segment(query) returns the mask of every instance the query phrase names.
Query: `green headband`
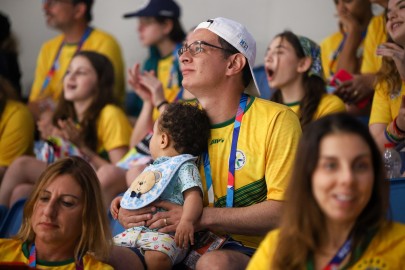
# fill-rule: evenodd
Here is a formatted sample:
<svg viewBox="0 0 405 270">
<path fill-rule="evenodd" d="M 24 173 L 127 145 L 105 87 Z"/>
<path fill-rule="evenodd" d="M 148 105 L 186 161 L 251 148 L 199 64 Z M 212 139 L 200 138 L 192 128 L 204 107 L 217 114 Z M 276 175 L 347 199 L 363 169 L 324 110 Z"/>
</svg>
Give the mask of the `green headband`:
<svg viewBox="0 0 405 270">
<path fill-rule="evenodd" d="M 310 76 L 314 75 L 319 77 L 324 80 L 324 74 L 321 61 L 320 50 L 320 46 L 311 40 L 307 38 L 302 36 L 298 36 L 299 41 L 302 48 L 306 57 L 311 57 L 312 62 L 308 75 Z"/>
</svg>

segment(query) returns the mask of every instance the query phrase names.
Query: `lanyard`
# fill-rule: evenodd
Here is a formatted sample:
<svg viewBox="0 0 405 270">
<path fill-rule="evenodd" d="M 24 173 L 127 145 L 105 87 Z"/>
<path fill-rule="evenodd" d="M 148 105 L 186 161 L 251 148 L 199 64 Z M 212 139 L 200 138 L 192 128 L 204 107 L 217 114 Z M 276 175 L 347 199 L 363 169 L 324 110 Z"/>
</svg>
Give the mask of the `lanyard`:
<svg viewBox="0 0 405 270">
<path fill-rule="evenodd" d="M 29 267 L 35 268 L 36 266 L 36 251 L 35 244 L 33 243 L 30 249 L 29 258 Z M 82 270 L 84 269 L 83 265 L 83 261 L 82 258 L 80 258 L 78 263 L 75 263 L 75 266 L 76 270 Z"/>
<path fill-rule="evenodd" d="M 332 69 L 336 62 L 338 57 L 342 50 L 346 41 L 347 36 L 345 33 L 343 39 L 340 43 L 337 49 L 337 50 L 334 51 L 331 57 L 331 60 L 329 64 L 329 70 L 330 76 L 331 78 L 334 74 L 334 71 L 333 73 Z M 362 42 L 366 35 L 367 31 L 363 31 L 361 35 L 361 42 Z"/>
<path fill-rule="evenodd" d="M 329 263 L 322 269 L 325 270 L 331 270 L 338 269 L 338 268 L 341 263 L 346 257 L 349 254 L 351 246 L 352 240 L 351 238 L 348 238 L 338 251 Z"/>
<path fill-rule="evenodd" d="M 173 63 L 170 72 L 169 80 L 168 81 L 167 88 L 171 88 L 173 85 L 175 80 L 176 81 L 178 82 L 178 67 L 179 59 L 178 50 L 182 47 L 182 43 L 178 43 L 175 48 L 175 49 L 172 54 L 173 56 Z M 184 88 L 181 86 L 180 85 L 180 89 L 173 102 L 176 102 L 182 99 L 183 97 Z"/>
<path fill-rule="evenodd" d="M 248 95 L 242 94 L 239 104 L 234 123 L 234 127 L 233 131 L 231 149 L 229 159 L 229 164 L 228 179 L 227 188 L 226 207 L 233 207 L 234 192 L 235 180 L 235 165 L 237 145 L 240 129 L 246 106 Z M 204 156 L 204 169 L 208 194 L 209 205 L 214 205 L 214 194 L 212 184 L 212 177 L 211 168 L 210 164 L 208 151 L 203 154 Z"/>
<path fill-rule="evenodd" d="M 62 49 L 65 44 L 65 40 L 63 40 L 59 47 L 57 52 L 53 61 L 53 63 L 46 76 L 42 86 L 41 89 L 41 93 L 46 89 L 55 73 L 59 66 L 59 59 Z M 87 27 L 87 28 L 84 33 L 79 42 L 75 53 L 79 52 L 84 43 L 89 36 L 93 29 L 91 27 Z"/>
</svg>

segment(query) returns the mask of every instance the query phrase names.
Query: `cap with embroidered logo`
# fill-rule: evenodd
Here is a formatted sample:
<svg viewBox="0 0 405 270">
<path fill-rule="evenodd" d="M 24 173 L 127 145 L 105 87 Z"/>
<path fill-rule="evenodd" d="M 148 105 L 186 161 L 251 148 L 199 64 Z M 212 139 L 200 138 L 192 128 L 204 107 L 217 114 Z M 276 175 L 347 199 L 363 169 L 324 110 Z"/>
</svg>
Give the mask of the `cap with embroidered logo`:
<svg viewBox="0 0 405 270">
<path fill-rule="evenodd" d="M 135 11 L 130 13 L 124 14 L 124 18 L 139 17 L 158 17 L 179 18 L 181 13 L 180 8 L 177 3 L 172 0 L 149 0 L 141 7 Z"/>
<path fill-rule="evenodd" d="M 257 85 L 253 71 L 254 66 L 256 57 L 256 42 L 252 35 L 248 31 L 245 26 L 235 21 L 221 17 L 216 18 L 208 20 L 199 24 L 195 30 L 200 29 L 206 29 L 212 32 L 222 38 L 234 47 L 247 58 L 252 77 L 252 80 L 244 91 L 248 94 L 259 97 L 260 95 L 260 91 Z"/>
</svg>

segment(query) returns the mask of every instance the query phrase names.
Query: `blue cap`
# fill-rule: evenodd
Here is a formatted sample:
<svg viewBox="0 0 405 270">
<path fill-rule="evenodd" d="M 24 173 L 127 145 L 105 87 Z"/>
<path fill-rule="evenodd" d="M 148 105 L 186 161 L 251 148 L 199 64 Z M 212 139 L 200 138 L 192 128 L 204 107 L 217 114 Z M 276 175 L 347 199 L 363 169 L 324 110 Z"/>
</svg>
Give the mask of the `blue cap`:
<svg viewBox="0 0 405 270">
<path fill-rule="evenodd" d="M 177 3 L 172 0 L 149 0 L 141 7 L 137 10 L 133 12 L 125 14 L 124 13 L 124 18 L 139 17 L 161 17 L 176 18 L 176 19 L 180 17 L 180 8 L 177 4 Z"/>
</svg>

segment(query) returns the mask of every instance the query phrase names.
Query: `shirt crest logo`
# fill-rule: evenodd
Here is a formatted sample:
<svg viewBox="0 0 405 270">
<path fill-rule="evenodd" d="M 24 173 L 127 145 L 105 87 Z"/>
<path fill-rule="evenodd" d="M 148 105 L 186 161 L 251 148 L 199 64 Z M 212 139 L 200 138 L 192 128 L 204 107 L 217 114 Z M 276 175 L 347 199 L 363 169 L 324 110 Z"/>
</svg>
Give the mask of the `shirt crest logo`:
<svg viewBox="0 0 405 270">
<path fill-rule="evenodd" d="M 235 166 L 235 170 L 239 170 L 239 169 L 243 168 L 246 163 L 246 156 L 243 151 L 239 150 L 236 151 Z"/>
</svg>

